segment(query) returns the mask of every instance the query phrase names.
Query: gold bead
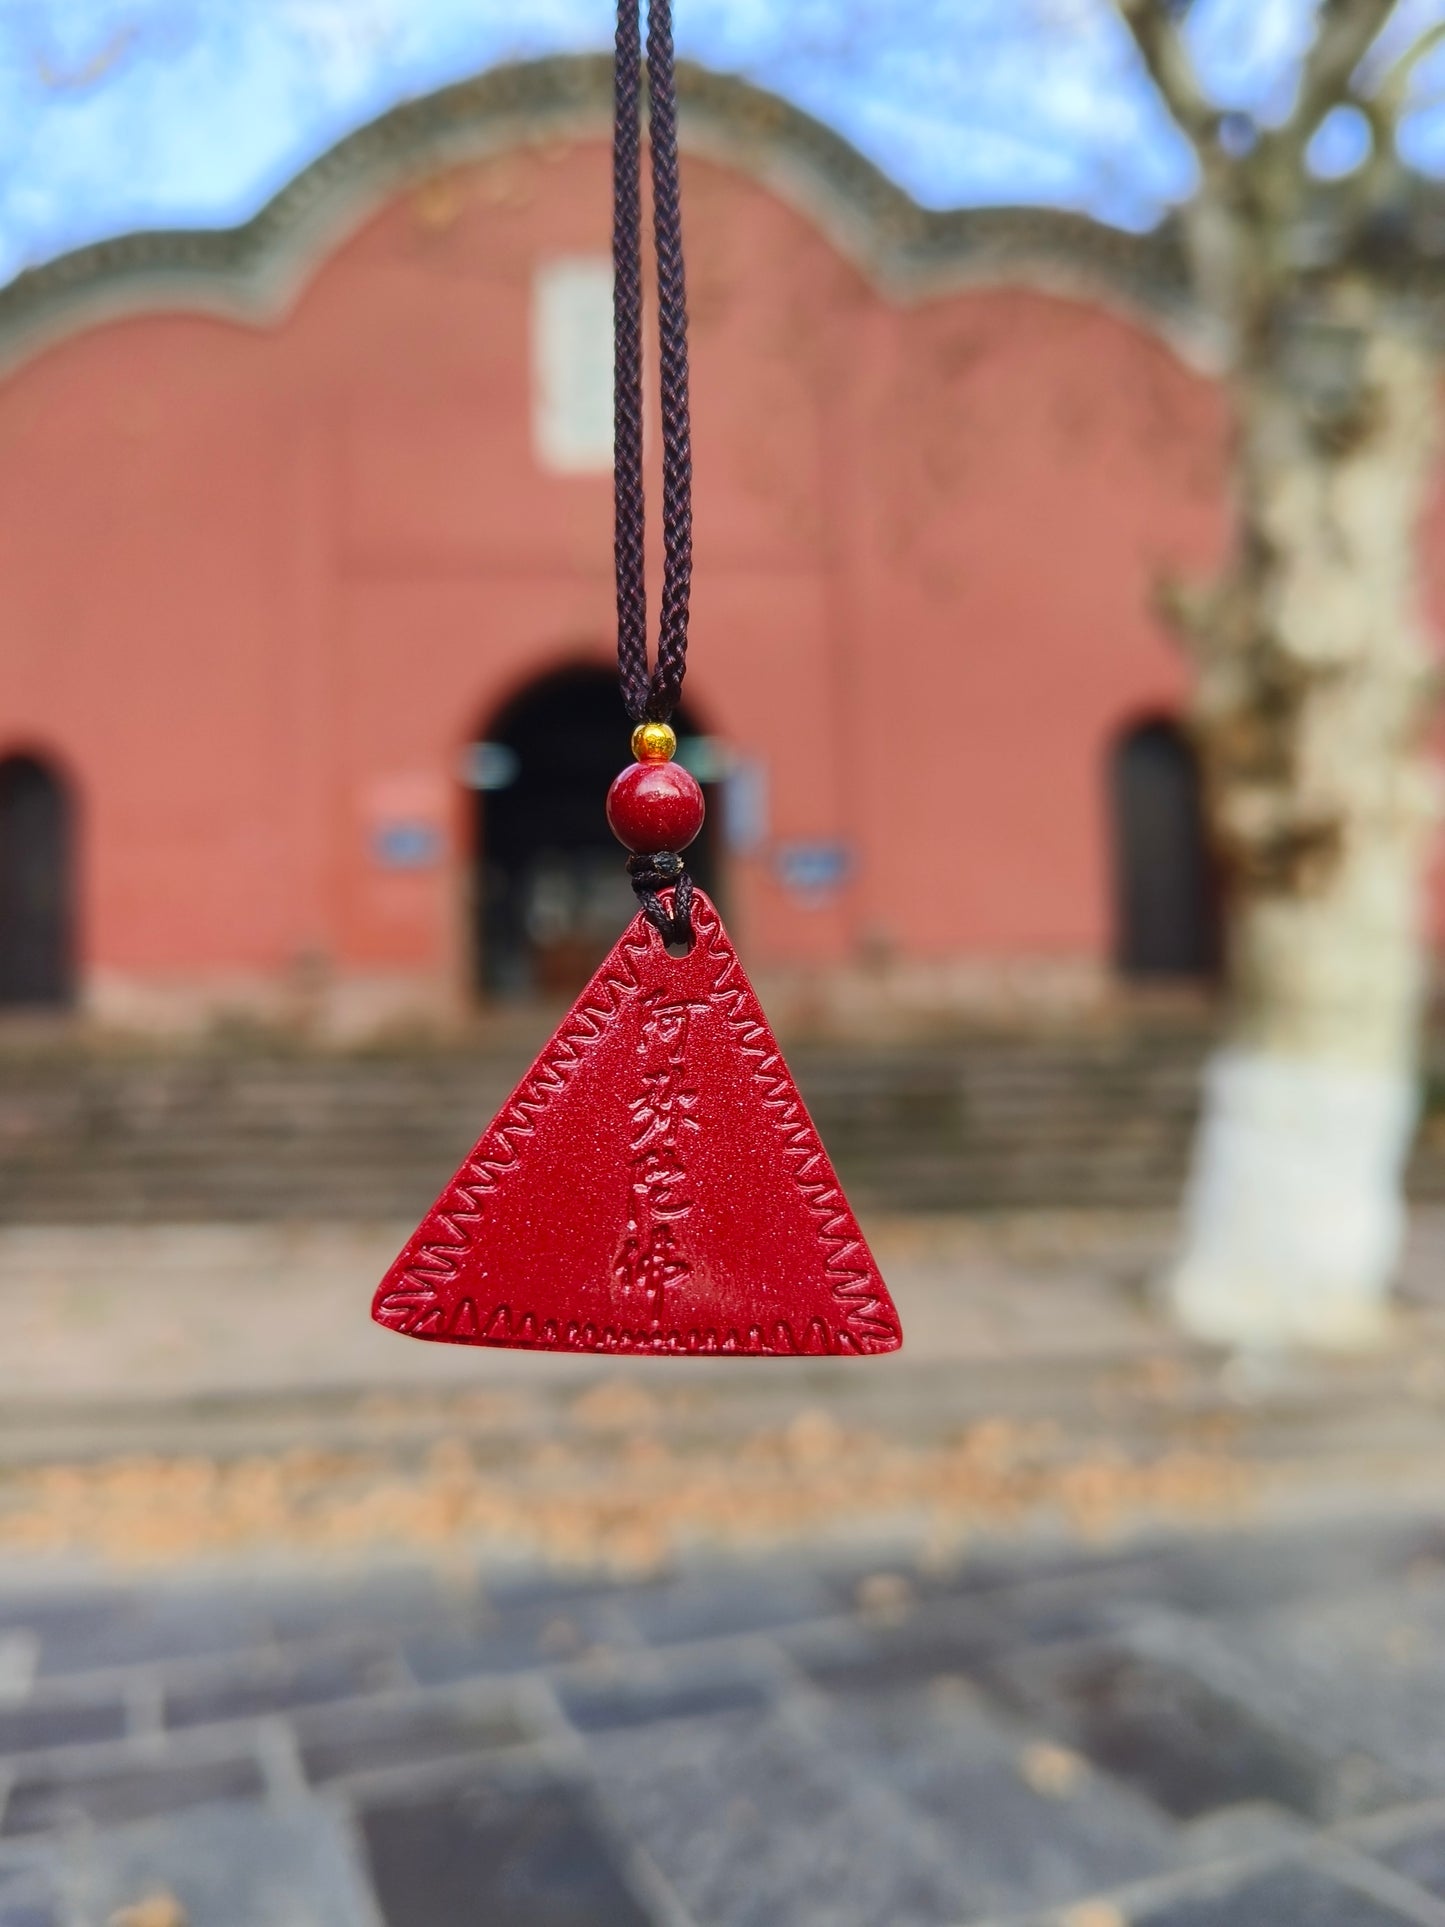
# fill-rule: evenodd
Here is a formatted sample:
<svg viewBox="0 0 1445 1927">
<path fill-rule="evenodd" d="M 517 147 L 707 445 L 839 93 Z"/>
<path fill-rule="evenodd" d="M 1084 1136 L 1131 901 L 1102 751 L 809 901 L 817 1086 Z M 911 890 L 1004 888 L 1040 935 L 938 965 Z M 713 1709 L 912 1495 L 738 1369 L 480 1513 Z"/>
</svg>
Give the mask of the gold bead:
<svg viewBox="0 0 1445 1927">
<path fill-rule="evenodd" d="M 677 745 L 675 733 L 666 722 L 646 721 L 637 725 L 632 733 L 631 746 L 635 759 L 644 762 L 666 762 L 673 758 Z"/>
</svg>

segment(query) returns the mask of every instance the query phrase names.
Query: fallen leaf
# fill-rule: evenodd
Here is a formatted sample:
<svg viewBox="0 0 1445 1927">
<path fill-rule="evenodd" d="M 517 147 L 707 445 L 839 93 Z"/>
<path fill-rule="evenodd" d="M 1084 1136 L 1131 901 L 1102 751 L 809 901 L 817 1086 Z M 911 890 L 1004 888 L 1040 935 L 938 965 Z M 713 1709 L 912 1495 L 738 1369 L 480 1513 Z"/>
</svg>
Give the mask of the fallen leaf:
<svg viewBox="0 0 1445 1927">
<path fill-rule="evenodd" d="M 185 1908 L 173 1893 L 162 1891 L 151 1894 L 133 1905 L 121 1908 L 110 1916 L 107 1927 L 189 1927 L 189 1917 Z"/>
<path fill-rule="evenodd" d="M 1078 1755 L 1059 1745 L 1040 1741 L 1026 1746 L 1020 1755 L 1019 1766 L 1023 1778 L 1035 1792 L 1050 1798 L 1067 1798 L 1076 1788 L 1087 1771 L 1085 1763 Z"/>
</svg>

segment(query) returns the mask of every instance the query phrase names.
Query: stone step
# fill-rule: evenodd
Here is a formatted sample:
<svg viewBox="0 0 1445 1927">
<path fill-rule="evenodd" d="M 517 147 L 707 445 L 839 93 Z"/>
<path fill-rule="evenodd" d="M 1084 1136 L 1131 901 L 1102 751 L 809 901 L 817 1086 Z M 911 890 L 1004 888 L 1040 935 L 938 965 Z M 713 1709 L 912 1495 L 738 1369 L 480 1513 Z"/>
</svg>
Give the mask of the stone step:
<svg viewBox="0 0 1445 1927">
<path fill-rule="evenodd" d="M 527 1065 L 526 1047 L 336 1051 L 82 1046 L 25 1052 L 0 1039 L 0 1221 L 29 1223 L 326 1217 L 368 1219 L 414 1215 L 424 1208 Z M 796 1076 L 841 1174 L 862 1207 L 876 1210 L 1168 1206 L 1176 1199 L 1186 1166 L 1206 1037 L 1198 1029 L 950 1037 L 933 1046 L 807 1043 L 790 1053 Z M 1421 1197 L 1445 1197 L 1445 1104 L 1438 1095 L 1412 1167 L 1412 1187 Z M 1433 1049 L 1433 1089 L 1445 1095 L 1445 1039 Z"/>
</svg>

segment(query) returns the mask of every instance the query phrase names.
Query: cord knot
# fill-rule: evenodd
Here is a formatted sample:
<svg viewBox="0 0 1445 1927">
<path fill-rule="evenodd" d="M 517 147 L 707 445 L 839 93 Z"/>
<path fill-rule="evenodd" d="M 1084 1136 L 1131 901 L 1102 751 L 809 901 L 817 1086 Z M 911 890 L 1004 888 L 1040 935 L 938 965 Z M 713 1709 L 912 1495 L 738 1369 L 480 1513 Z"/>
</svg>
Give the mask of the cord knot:
<svg viewBox="0 0 1445 1927">
<path fill-rule="evenodd" d="M 665 944 L 690 946 L 693 940 L 691 915 L 694 886 L 680 853 L 664 851 L 655 854 L 629 856 L 627 867 L 632 886 L 646 916 L 662 937 Z M 670 914 L 659 893 L 667 888 L 673 889 L 673 908 Z"/>
</svg>

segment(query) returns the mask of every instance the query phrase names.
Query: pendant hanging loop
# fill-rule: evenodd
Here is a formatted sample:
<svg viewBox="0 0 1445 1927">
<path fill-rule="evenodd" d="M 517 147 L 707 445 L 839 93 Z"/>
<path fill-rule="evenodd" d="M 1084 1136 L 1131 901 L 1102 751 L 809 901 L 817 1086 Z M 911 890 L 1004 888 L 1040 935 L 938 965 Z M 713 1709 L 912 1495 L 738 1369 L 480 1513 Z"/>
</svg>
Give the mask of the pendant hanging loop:
<svg viewBox="0 0 1445 1927">
<path fill-rule="evenodd" d="M 627 866 L 633 889 L 648 919 L 658 931 L 666 945 L 690 946 L 693 939 L 691 916 L 694 885 L 681 857 L 677 852 L 665 851 L 650 855 L 634 855 L 628 859 Z M 673 904 L 670 912 L 658 893 L 665 889 L 673 889 Z"/>
</svg>

